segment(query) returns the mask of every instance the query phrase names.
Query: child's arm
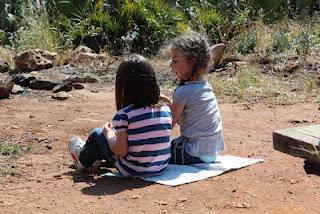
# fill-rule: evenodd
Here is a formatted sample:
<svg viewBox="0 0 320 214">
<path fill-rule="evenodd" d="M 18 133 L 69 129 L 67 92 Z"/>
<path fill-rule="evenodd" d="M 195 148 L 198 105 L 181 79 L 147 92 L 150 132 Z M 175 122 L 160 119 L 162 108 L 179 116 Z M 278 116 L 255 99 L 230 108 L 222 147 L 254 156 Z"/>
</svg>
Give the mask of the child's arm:
<svg viewBox="0 0 320 214">
<path fill-rule="evenodd" d="M 178 123 L 179 125 L 179 121 L 182 113 L 184 109 L 184 106 L 178 103 L 172 103 L 172 105 L 170 107 L 172 115 L 173 120 L 172 123 L 172 128 Z"/>
<path fill-rule="evenodd" d="M 113 153 L 119 157 L 124 157 L 128 152 L 128 136 L 126 131 L 115 132 L 111 123 L 109 122 L 107 122 L 104 127 L 103 132 L 108 142 L 109 146 Z"/>
<path fill-rule="evenodd" d="M 173 103 L 173 102 L 170 98 L 163 94 L 160 94 L 160 100 L 168 104 L 170 108 L 172 115 L 173 120 L 172 123 L 172 129 L 177 123 L 179 124 L 180 117 L 183 111 L 184 107 L 184 106 L 177 103 Z"/>
</svg>

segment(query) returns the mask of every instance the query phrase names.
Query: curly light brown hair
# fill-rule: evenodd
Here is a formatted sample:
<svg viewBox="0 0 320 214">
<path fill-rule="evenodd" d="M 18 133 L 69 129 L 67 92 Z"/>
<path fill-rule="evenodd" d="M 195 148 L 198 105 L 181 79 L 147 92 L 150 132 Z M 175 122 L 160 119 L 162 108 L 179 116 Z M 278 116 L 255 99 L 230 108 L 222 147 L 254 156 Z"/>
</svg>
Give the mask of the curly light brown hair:
<svg viewBox="0 0 320 214">
<path fill-rule="evenodd" d="M 199 74 L 196 73 L 201 69 L 205 68 L 209 65 L 210 59 L 210 45 L 206 37 L 198 33 L 192 31 L 184 34 L 172 40 L 170 46 L 171 50 L 176 50 L 180 52 L 183 56 L 190 60 L 194 60 L 195 62 L 190 78 Z"/>
</svg>

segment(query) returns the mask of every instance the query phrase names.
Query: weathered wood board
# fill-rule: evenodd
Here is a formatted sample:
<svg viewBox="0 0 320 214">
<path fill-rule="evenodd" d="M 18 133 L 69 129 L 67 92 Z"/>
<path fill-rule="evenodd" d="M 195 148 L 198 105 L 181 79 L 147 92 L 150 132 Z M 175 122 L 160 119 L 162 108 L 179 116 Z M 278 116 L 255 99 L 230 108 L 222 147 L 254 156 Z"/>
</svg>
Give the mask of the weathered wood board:
<svg viewBox="0 0 320 214">
<path fill-rule="evenodd" d="M 276 150 L 295 156 L 304 158 L 308 160 L 316 162 L 320 164 L 320 125 L 312 125 L 308 126 L 302 127 L 283 129 L 273 132 L 273 146 Z"/>
</svg>

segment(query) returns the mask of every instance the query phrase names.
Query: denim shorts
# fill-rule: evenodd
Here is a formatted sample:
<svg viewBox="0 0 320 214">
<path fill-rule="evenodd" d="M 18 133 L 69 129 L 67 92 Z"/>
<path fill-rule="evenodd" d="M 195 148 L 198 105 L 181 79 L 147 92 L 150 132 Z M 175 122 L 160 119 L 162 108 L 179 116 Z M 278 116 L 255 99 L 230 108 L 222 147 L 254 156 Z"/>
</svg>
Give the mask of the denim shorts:
<svg viewBox="0 0 320 214">
<path fill-rule="evenodd" d="M 82 149 L 79 156 L 79 159 L 82 165 L 86 167 L 91 167 L 93 163 L 97 160 L 106 160 L 108 164 L 112 165 L 113 167 L 116 161 L 115 156 L 111 150 L 103 133 L 103 128 L 97 128 L 92 131 L 87 140 L 86 143 Z"/>
<path fill-rule="evenodd" d="M 187 142 L 187 138 L 181 136 L 171 141 L 171 158 L 169 162 L 170 164 L 187 165 L 198 163 L 204 163 L 199 157 L 195 157 L 188 154 L 185 150 L 185 143 Z"/>
</svg>

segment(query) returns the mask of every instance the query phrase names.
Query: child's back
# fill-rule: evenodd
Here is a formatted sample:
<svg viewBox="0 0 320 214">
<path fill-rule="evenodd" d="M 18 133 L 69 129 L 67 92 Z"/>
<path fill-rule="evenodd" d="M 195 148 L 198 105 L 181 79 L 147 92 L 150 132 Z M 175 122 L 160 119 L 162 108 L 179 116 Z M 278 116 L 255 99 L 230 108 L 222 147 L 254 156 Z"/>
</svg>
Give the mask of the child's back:
<svg viewBox="0 0 320 214">
<path fill-rule="evenodd" d="M 173 96 L 174 101 L 184 106 L 179 125 L 180 127 L 181 136 L 187 138 L 187 142 L 185 145 L 185 149 L 188 154 L 198 157 L 215 154 L 215 155 L 224 150 L 224 144 L 222 134 L 222 123 L 217 101 L 210 85 L 205 80 L 198 80 L 196 81 L 188 82 L 184 85 L 177 87 Z"/>
<path fill-rule="evenodd" d="M 169 161 L 170 157 L 170 145 L 171 123 L 172 120 L 170 110 L 168 106 L 150 107 L 145 107 L 136 109 L 133 104 L 118 111 L 113 120 L 113 124 L 116 131 L 127 130 L 128 138 L 128 152 L 126 156 L 118 159 L 115 165 L 122 175 L 129 176 L 149 176 L 162 173 Z"/>
</svg>

